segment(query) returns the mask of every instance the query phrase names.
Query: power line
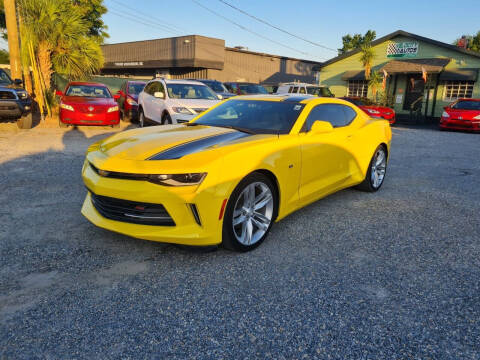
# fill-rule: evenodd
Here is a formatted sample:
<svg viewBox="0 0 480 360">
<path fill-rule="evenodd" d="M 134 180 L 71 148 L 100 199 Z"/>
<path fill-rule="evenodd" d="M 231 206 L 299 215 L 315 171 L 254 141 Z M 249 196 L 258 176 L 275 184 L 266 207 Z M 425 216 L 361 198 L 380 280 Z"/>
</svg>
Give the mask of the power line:
<svg viewBox="0 0 480 360">
<path fill-rule="evenodd" d="M 339 51 L 336 49 L 334 49 L 315 42 L 309 40 L 294 34 L 268 22 L 244 11 L 233 5 L 223 0 L 218 0 L 222 3 L 232 8 L 241 13 L 254 19 L 259 22 L 260 22 L 277 30 L 296 38 L 316 46 L 329 50 L 333 51 L 337 53 Z"/>
<path fill-rule="evenodd" d="M 192 0 L 194 3 L 213 14 L 227 21 L 228 22 L 237 26 L 243 30 L 255 35 L 263 39 L 289 49 L 307 56 L 314 56 L 310 54 L 291 47 L 262 35 L 249 29 L 222 15 L 207 7 L 200 3 L 196 0 Z"/>
<path fill-rule="evenodd" d="M 136 9 L 125 4 L 117 0 L 110 0 L 113 2 L 125 8 L 135 12 L 135 14 L 140 14 L 147 18 L 147 19 L 151 19 L 156 21 L 163 26 L 164 26 L 175 32 L 180 33 L 186 33 L 185 30 L 180 28 L 173 24 L 164 21 L 157 18 L 152 17 L 152 15 L 141 12 Z"/>
<path fill-rule="evenodd" d="M 125 19 L 135 23 L 142 24 L 149 27 L 150 28 L 155 28 L 172 34 L 177 35 L 177 33 L 173 31 L 167 29 L 154 23 L 144 19 L 140 20 L 140 18 L 125 14 L 121 12 L 117 12 L 116 10 L 110 8 L 108 12 L 114 15 Z"/>
</svg>

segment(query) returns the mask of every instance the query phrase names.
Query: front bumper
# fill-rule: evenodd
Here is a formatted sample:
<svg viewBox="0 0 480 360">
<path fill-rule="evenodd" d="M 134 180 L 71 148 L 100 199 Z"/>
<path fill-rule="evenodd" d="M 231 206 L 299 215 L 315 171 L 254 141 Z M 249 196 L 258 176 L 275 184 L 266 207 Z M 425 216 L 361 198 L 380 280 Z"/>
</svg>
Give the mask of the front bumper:
<svg viewBox="0 0 480 360">
<path fill-rule="evenodd" d="M 25 100 L 4 100 L 0 101 L 0 118 L 11 118 L 16 119 L 31 112 L 32 108 L 31 99 L 29 98 Z"/>
<path fill-rule="evenodd" d="M 159 185 L 144 181 L 129 180 L 106 178 L 99 175 L 85 162 L 82 173 L 83 180 L 88 190 L 81 212 L 86 218 L 99 227 L 133 237 L 147 240 L 196 246 L 206 246 L 219 244 L 222 240 L 222 220 L 219 220 L 219 212 L 224 198 L 217 196 L 215 188 L 200 190 L 201 186 L 175 187 L 170 187 Z M 92 202 L 92 192 L 97 195 L 138 202 L 162 204 L 175 223 L 174 226 L 143 225 L 108 219 L 99 213 Z M 190 204 L 195 204 L 202 224 L 198 224 L 192 211 Z"/>
<path fill-rule="evenodd" d="M 189 114 L 175 113 L 170 114 L 172 121 L 173 124 L 179 124 L 188 122 L 196 117 L 198 115 Z"/>
<path fill-rule="evenodd" d="M 73 125 L 95 125 L 100 126 L 117 125 L 120 121 L 120 116 L 119 111 L 116 111 L 108 113 L 84 113 L 76 111 L 71 111 L 63 109 L 60 109 L 59 118 L 62 123 Z"/>
<path fill-rule="evenodd" d="M 465 131 L 476 131 L 474 132 L 480 131 L 480 121 L 463 120 L 455 119 L 449 119 L 441 118 L 439 125 L 441 129 L 447 129 Z"/>
</svg>

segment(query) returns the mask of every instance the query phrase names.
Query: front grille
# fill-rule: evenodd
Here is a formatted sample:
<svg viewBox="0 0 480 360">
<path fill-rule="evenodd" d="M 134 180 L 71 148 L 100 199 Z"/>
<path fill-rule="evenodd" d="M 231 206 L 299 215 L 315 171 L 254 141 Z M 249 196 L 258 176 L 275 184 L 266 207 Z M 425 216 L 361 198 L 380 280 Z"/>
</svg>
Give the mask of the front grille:
<svg viewBox="0 0 480 360">
<path fill-rule="evenodd" d="M 15 106 L 1 106 L 0 104 L 0 110 L 15 110 L 18 108 Z"/>
<path fill-rule="evenodd" d="M 0 99 L 4 100 L 11 99 L 16 99 L 16 95 L 11 91 L 0 91 Z"/>
<path fill-rule="evenodd" d="M 85 106 L 79 105 L 81 106 L 75 106 L 76 110 L 83 113 L 93 114 L 97 114 L 106 112 L 106 110 L 104 107 L 92 106 Z M 92 108 L 91 110 L 89 109 Z"/>
<path fill-rule="evenodd" d="M 113 220 L 130 223 L 145 225 L 168 226 L 175 226 L 175 223 L 162 204 L 143 203 L 120 199 L 97 195 L 91 192 L 91 200 L 96 210 L 104 217 Z"/>
<path fill-rule="evenodd" d="M 128 180 L 147 181 L 149 180 L 149 175 L 147 174 L 141 174 L 129 173 L 117 172 L 101 170 L 96 167 L 91 163 L 89 163 L 92 169 L 99 175 L 103 177 L 107 177 L 111 178 Z"/>
</svg>

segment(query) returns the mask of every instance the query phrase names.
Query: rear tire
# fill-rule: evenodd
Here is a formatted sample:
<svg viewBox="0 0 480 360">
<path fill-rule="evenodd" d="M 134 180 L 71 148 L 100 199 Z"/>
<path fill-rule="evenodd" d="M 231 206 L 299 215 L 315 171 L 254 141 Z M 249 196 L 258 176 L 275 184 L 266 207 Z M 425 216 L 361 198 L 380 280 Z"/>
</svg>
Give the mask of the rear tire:
<svg viewBox="0 0 480 360">
<path fill-rule="evenodd" d="M 369 192 L 375 192 L 379 190 L 383 183 L 385 178 L 387 167 L 387 151 L 384 145 L 379 145 L 375 151 L 370 162 L 368 170 L 365 178 L 363 182 L 357 186 L 358 190 Z"/>
<path fill-rule="evenodd" d="M 230 250 L 244 252 L 252 250 L 259 246 L 266 238 L 272 226 L 278 211 L 278 197 L 276 188 L 270 179 L 266 176 L 260 173 L 252 173 L 243 179 L 237 186 L 230 197 L 228 201 L 224 216 L 222 238 L 222 246 Z"/>
<path fill-rule="evenodd" d="M 21 129 L 31 129 L 32 127 L 32 113 L 27 113 L 29 114 L 24 115 L 19 119 L 17 121 L 17 127 Z"/>
</svg>

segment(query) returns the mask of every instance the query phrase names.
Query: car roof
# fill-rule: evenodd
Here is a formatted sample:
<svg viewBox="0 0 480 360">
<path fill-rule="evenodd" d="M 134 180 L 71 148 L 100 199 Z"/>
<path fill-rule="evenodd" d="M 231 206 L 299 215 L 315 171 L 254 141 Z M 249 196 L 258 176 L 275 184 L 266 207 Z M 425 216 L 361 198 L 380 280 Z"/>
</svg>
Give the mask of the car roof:
<svg viewBox="0 0 480 360">
<path fill-rule="evenodd" d="M 193 80 L 175 79 L 163 79 L 166 84 L 183 84 L 200 85 L 205 86 L 204 84 L 199 81 Z"/>
<path fill-rule="evenodd" d="M 97 82 L 84 82 L 74 81 L 76 82 L 71 82 L 66 85 L 68 86 L 75 85 L 92 86 L 99 86 L 108 87 L 105 84 Z"/>
<path fill-rule="evenodd" d="M 324 85 L 313 84 L 307 83 L 289 82 L 285 83 L 281 83 L 279 86 L 308 86 L 323 87 L 327 87 Z"/>
<path fill-rule="evenodd" d="M 343 104 L 352 105 L 351 103 L 345 100 L 340 99 L 336 98 L 325 97 L 321 97 L 305 94 L 275 94 L 269 95 L 259 94 L 257 95 L 246 95 L 236 96 L 228 101 L 243 100 L 256 100 L 261 101 L 284 102 L 292 102 L 297 103 L 306 104 L 313 101 L 320 103 L 336 103 Z"/>
<path fill-rule="evenodd" d="M 139 80 L 128 80 L 125 82 L 130 83 L 134 83 L 145 84 L 146 82 L 147 81 Z"/>
<path fill-rule="evenodd" d="M 461 101 L 469 101 L 480 102 L 480 99 L 474 98 L 460 98 L 456 100 L 456 102 Z"/>
</svg>

